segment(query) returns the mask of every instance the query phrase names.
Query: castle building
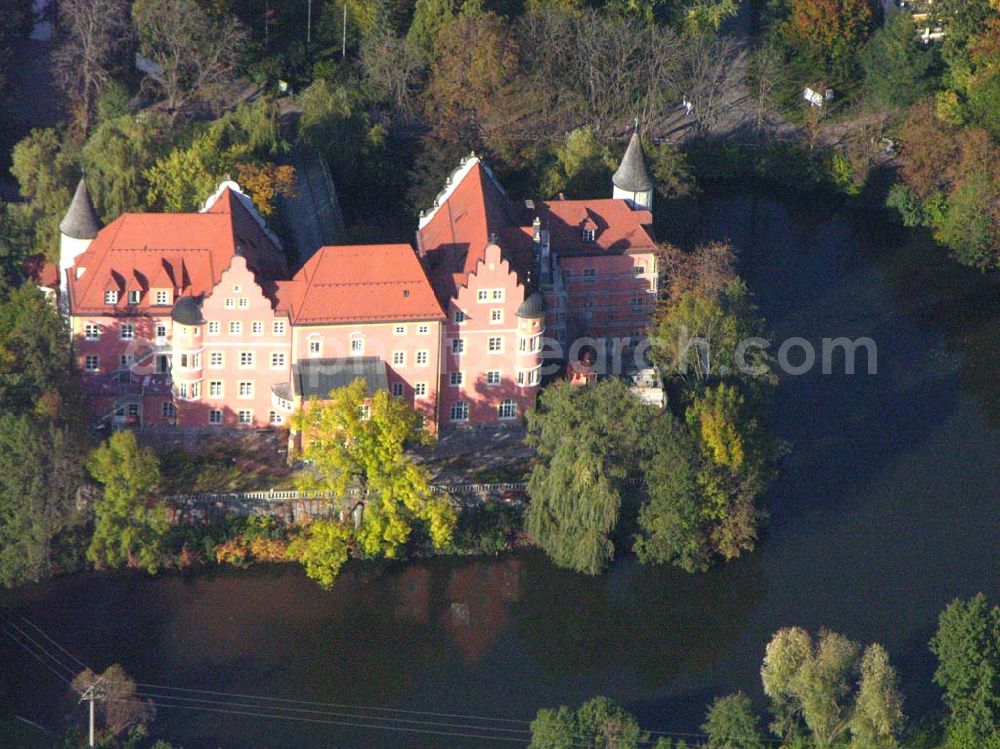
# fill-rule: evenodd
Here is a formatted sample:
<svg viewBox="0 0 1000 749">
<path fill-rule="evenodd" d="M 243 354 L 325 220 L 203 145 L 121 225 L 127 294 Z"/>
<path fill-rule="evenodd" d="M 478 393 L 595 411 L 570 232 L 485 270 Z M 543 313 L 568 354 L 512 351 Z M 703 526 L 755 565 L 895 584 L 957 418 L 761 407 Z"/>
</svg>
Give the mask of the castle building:
<svg viewBox="0 0 1000 749">
<path fill-rule="evenodd" d="M 516 423 L 535 402 L 547 359 L 565 359 L 578 341 L 641 336 L 655 304 L 660 270 L 651 229 L 653 187 L 638 137 L 634 135 L 614 179 L 612 199 L 512 201 L 487 165 L 473 154 L 461 161 L 430 209 L 420 215 L 415 248 L 405 244 L 321 247 L 292 275 L 280 243 L 236 183 L 224 182 L 198 213 L 128 213 L 102 227 L 82 179 L 60 228 L 59 302 L 70 323 L 74 352 L 94 419 L 121 424 L 207 429 L 233 427 L 260 428 L 283 426 L 297 407 L 359 377 L 412 403 L 432 430 L 464 425 Z"/>
</svg>

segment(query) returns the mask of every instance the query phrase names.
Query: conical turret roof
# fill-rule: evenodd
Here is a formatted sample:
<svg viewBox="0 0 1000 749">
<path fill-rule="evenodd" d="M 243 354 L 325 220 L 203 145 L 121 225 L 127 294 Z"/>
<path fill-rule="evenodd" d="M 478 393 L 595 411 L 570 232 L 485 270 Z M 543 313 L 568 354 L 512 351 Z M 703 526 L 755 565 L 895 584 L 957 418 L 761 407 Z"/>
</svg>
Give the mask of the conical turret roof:
<svg viewBox="0 0 1000 749">
<path fill-rule="evenodd" d="M 86 187 L 85 180 L 81 177 L 67 212 L 59 225 L 60 233 L 75 239 L 92 239 L 96 237 L 102 226 Z"/>
<path fill-rule="evenodd" d="M 655 183 L 648 170 L 637 129 L 632 135 L 621 164 L 612 177 L 613 184 L 623 190 L 630 192 L 643 192 L 654 188 Z"/>
</svg>

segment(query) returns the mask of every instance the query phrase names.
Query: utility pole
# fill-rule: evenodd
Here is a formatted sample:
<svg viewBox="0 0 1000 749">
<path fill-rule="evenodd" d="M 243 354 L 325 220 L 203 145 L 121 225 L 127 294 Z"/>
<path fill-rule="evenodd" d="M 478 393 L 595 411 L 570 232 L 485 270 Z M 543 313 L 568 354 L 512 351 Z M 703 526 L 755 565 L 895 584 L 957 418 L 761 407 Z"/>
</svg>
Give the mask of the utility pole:
<svg viewBox="0 0 1000 749">
<path fill-rule="evenodd" d="M 346 0 L 343 4 L 343 17 L 342 40 L 342 62 L 346 61 L 346 42 L 347 20 L 347 5 Z"/>
<path fill-rule="evenodd" d="M 95 747 L 95 700 L 103 698 L 97 693 L 96 688 L 103 681 L 104 677 L 102 676 L 87 687 L 81 695 L 79 702 L 89 701 L 89 719 L 88 746 L 92 749 Z"/>
<path fill-rule="evenodd" d="M 311 10 L 312 4 L 312 0 L 307 0 L 307 46 L 311 41 L 311 17 L 312 15 Z"/>
</svg>

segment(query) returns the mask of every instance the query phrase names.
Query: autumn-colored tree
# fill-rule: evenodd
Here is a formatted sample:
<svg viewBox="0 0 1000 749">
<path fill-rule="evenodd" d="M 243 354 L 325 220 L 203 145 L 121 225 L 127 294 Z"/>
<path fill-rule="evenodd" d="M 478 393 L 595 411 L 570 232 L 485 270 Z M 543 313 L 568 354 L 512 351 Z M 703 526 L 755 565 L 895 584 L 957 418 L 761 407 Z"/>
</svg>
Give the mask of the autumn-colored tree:
<svg viewBox="0 0 1000 749">
<path fill-rule="evenodd" d="M 88 668 L 81 672 L 73 679 L 72 686 L 77 693 L 82 693 L 90 687 L 95 685 L 95 691 L 102 698 L 95 702 L 104 720 L 104 729 L 99 733 L 107 739 L 115 739 L 130 729 L 146 725 L 153 720 L 156 711 L 152 701 L 144 700 L 139 695 L 136 683 L 121 665 L 113 664 L 100 674 L 96 674 Z"/>
<path fill-rule="evenodd" d="M 819 72 L 825 71 L 845 73 L 853 63 L 862 44 L 867 36 L 872 20 L 872 10 L 868 0 L 788 0 L 789 14 L 782 27 L 782 34 L 788 44 L 799 54 L 810 60 L 820 68 Z"/>
<path fill-rule="evenodd" d="M 457 517 L 449 501 L 432 490 L 429 473 L 406 453 L 406 447 L 426 439 L 421 427 L 421 418 L 411 406 L 393 397 L 386 391 L 368 392 L 364 379 L 358 378 L 349 385 L 332 391 L 327 400 L 307 403 L 293 418 L 293 426 L 300 433 L 304 446 L 301 457 L 310 462 L 312 470 L 299 477 L 299 485 L 305 489 L 322 491 L 346 501 L 350 490 L 357 490 L 357 499 L 351 502 L 358 518 L 357 537 L 360 549 L 368 554 L 397 558 L 408 539 L 415 519 L 423 521 L 435 546 L 439 548 L 451 541 Z"/>
<path fill-rule="evenodd" d="M 519 100 L 523 102 L 523 93 L 518 85 L 518 47 L 506 21 L 491 11 L 478 14 L 460 16 L 435 37 L 427 92 L 426 113 L 439 138 L 462 141 L 473 147 L 488 145 L 500 152 L 505 146 L 504 140 L 515 131 Z"/>
<path fill-rule="evenodd" d="M 902 155 L 901 175 L 906 184 L 921 199 L 926 199 L 947 188 L 950 174 L 949 166 L 955 163 L 958 149 L 955 139 L 955 130 L 936 117 L 933 100 L 924 100 L 909 108 L 903 128 L 905 135 L 901 149 Z"/>
<path fill-rule="evenodd" d="M 330 587 L 349 557 L 353 541 L 353 534 L 350 526 L 339 521 L 328 519 L 318 519 L 308 524 L 288 548 L 288 557 L 299 561 L 305 569 L 307 575 L 324 587 Z"/>
<path fill-rule="evenodd" d="M 253 201 L 259 212 L 265 217 L 271 214 L 274 208 L 274 203 L 277 196 L 290 197 L 295 195 L 295 168 L 289 165 L 279 165 L 271 163 L 237 163 L 236 167 L 238 176 L 238 182 L 246 193 Z"/>
</svg>

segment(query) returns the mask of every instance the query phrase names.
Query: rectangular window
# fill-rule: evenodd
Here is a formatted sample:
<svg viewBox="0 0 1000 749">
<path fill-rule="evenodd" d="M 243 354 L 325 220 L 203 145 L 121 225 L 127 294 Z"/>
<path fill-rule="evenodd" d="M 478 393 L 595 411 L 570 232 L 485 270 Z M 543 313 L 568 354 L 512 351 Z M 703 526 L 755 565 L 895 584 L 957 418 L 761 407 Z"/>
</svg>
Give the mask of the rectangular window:
<svg viewBox="0 0 1000 749">
<path fill-rule="evenodd" d="M 129 368 L 130 364 L 130 357 L 127 355 L 120 355 L 119 360 L 119 369 L 125 370 Z"/>
<path fill-rule="evenodd" d="M 271 369 L 284 369 L 286 360 L 285 358 L 285 354 L 281 352 L 276 352 L 271 354 Z"/>
<path fill-rule="evenodd" d="M 221 325 L 219 321 L 209 321 L 208 326 L 208 335 L 219 335 L 221 331 Z"/>
<path fill-rule="evenodd" d="M 491 309 L 491 316 L 490 321 L 494 324 L 503 322 L 503 310 L 499 308 Z"/>
<path fill-rule="evenodd" d="M 236 294 L 241 294 L 242 290 L 242 286 L 238 284 L 234 284 L 232 288 L 233 293 Z"/>
<path fill-rule="evenodd" d="M 219 368 L 223 367 L 224 363 L 224 357 L 223 352 L 214 351 L 210 352 L 209 359 L 209 366 L 212 368 Z"/>
<path fill-rule="evenodd" d="M 176 389 L 178 397 L 182 399 L 188 399 L 188 383 L 182 383 L 184 382 L 177 384 Z"/>
<path fill-rule="evenodd" d="M 242 335 L 242 321 L 230 321 L 229 326 L 229 333 L 233 335 Z"/>
<path fill-rule="evenodd" d="M 195 383 L 191 383 L 190 390 L 190 398 L 193 400 L 200 398 L 201 392 L 201 385 L 200 381 Z"/>
<path fill-rule="evenodd" d="M 253 368 L 255 363 L 255 356 L 253 352 L 240 352 L 240 361 L 239 366 L 244 369 Z"/>
<path fill-rule="evenodd" d="M 592 268 L 585 268 L 582 273 L 583 281 L 588 283 L 596 281 L 596 269 Z"/>
<path fill-rule="evenodd" d="M 259 321 L 254 321 L 251 325 L 251 333 L 254 335 L 263 335 L 264 331 L 264 326 L 263 322 Z"/>
<path fill-rule="evenodd" d="M 222 397 L 223 393 L 223 381 L 209 381 L 209 397 Z"/>
<path fill-rule="evenodd" d="M 464 380 L 464 376 L 463 372 L 458 371 L 454 371 L 449 373 L 449 384 L 452 386 L 461 386 Z"/>
<path fill-rule="evenodd" d="M 100 325 L 89 323 L 85 325 L 85 339 L 91 341 L 95 341 L 100 339 Z"/>
<path fill-rule="evenodd" d="M 405 365 L 405 352 L 401 351 L 394 351 L 392 357 L 392 362 L 394 366 L 401 366 Z"/>
<path fill-rule="evenodd" d="M 118 291 L 114 290 L 105 291 L 104 298 L 105 304 L 109 305 L 113 305 L 117 304 L 118 300 Z"/>
<path fill-rule="evenodd" d="M 488 290 L 480 289 L 477 293 L 477 302 L 486 302 L 489 298 L 489 294 Z"/>
<path fill-rule="evenodd" d="M 429 361 L 429 351 L 418 351 L 415 358 L 417 366 L 426 366 Z"/>
<path fill-rule="evenodd" d="M 120 336 L 121 340 L 130 340 L 134 339 L 134 328 L 133 324 L 122 324 L 120 328 Z"/>
<path fill-rule="evenodd" d="M 533 385 L 538 383 L 539 379 L 539 370 L 534 370 L 529 373 L 529 384 Z"/>
<path fill-rule="evenodd" d="M 644 305 L 644 299 L 637 297 L 631 299 L 631 307 L 633 311 L 641 310 Z"/>
<path fill-rule="evenodd" d="M 353 337 L 350 342 L 350 347 L 351 353 L 357 354 L 363 352 L 364 344 L 364 340 L 360 337 Z"/>
<path fill-rule="evenodd" d="M 222 411 L 217 409 L 213 409 L 209 411 L 209 424 L 214 425 L 218 425 L 222 424 Z"/>
<path fill-rule="evenodd" d="M 487 384 L 495 386 L 500 384 L 501 380 L 501 372 L 498 370 L 491 370 L 487 372 L 486 379 Z"/>
<path fill-rule="evenodd" d="M 521 371 L 517 371 L 517 385 L 525 385 L 525 372 Z"/>
<path fill-rule="evenodd" d="M 238 419 L 240 424 L 248 424 L 252 423 L 252 411 L 248 410 L 240 410 L 238 413 Z"/>
<path fill-rule="evenodd" d="M 451 343 L 451 350 L 453 354 L 460 354 L 464 353 L 465 349 L 465 341 L 462 339 L 453 339 Z"/>
<path fill-rule="evenodd" d="M 129 290 L 128 293 L 127 300 L 129 305 L 139 305 L 141 298 L 141 290 Z"/>
<path fill-rule="evenodd" d="M 239 381 L 239 397 L 242 399 L 252 398 L 254 395 L 254 381 Z"/>
<path fill-rule="evenodd" d="M 504 297 L 504 289 L 493 289 L 492 292 L 491 297 L 493 301 L 503 301 Z"/>
<path fill-rule="evenodd" d="M 469 417 L 469 412 L 468 403 L 464 402 L 453 403 L 450 409 L 450 417 L 452 421 L 466 421 Z"/>
<path fill-rule="evenodd" d="M 399 336 L 406 334 L 406 325 L 396 325 L 393 330 L 393 334 Z"/>
<path fill-rule="evenodd" d="M 321 351 L 321 339 L 317 338 L 309 339 L 308 348 L 310 354 L 319 354 Z"/>
<path fill-rule="evenodd" d="M 467 319 L 466 313 L 461 310 L 456 310 L 454 314 L 454 322 L 457 324 L 463 324 Z"/>
<path fill-rule="evenodd" d="M 95 355 L 87 355 L 85 358 L 85 371 L 99 371 L 99 357 Z"/>
<path fill-rule="evenodd" d="M 365 403 L 360 406 L 360 418 L 365 421 L 370 420 L 371 416 L 371 408 L 370 404 Z"/>
<path fill-rule="evenodd" d="M 269 423 L 273 425 L 279 425 L 283 423 L 283 419 L 282 415 L 273 410 L 269 412 Z"/>
<path fill-rule="evenodd" d="M 155 327 L 155 335 L 157 339 L 165 339 L 167 335 L 167 326 L 163 323 L 157 323 Z"/>
<path fill-rule="evenodd" d="M 596 235 L 596 231 L 592 229 L 584 229 L 583 232 L 583 241 L 587 243 L 591 243 L 595 241 Z"/>
<path fill-rule="evenodd" d="M 392 388 L 392 393 L 394 397 L 402 397 L 404 393 L 404 387 L 403 383 L 393 383 Z"/>
<path fill-rule="evenodd" d="M 235 299 L 231 297 L 227 297 L 224 302 L 224 307 L 227 309 L 231 309 L 235 308 Z"/>
<path fill-rule="evenodd" d="M 645 274 L 645 266 L 641 265 L 635 265 L 633 269 L 635 276 L 640 276 Z"/>
<path fill-rule="evenodd" d="M 170 304 L 170 292 L 166 290 L 159 290 L 155 292 L 155 304 L 161 306 Z"/>
<path fill-rule="evenodd" d="M 285 321 L 281 320 L 274 321 L 272 326 L 274 335 L 284 335 L 286 330 L 286 325 Z"/>
<path fill-rule="evenodd" d="M 421 397 L 425 397 L 427 394 L 427 384 L 423 382 L 419 382 L 414 384 L 414 392 L 415 396 Z"/>
<path fill-rule="evenodd" d="M 519 338 L 518 343 L 518 349 L 521 353 L 527 351 L 528 340 L 525 338 Z"/>
<path fill-rule="evenodd" d="M 493 336 L 488 339 L 488 351 L 491 353 L 495 353 L 502 352 L 503 348 L 503 341 L 502 337 L 498 336 Z"/>
<path fill-rule="evenodd" d="M 244 297 L 240 297 L 238 305 L 240 309 L 248 309 L 249 307 L 248 299 Z"/>
<path fill-rule="evenodd" d="M 417 326 L 417 335 L 425 335 L 429 334 L 429 325 L 423 324 Z"/>
<path fill-rule="evenodd" d="M 162 416 L 168 418 L 173 418 L 175 415 L 175 405 L 171 402 L 167 401 L 162 403 Z"/>
</svg>

